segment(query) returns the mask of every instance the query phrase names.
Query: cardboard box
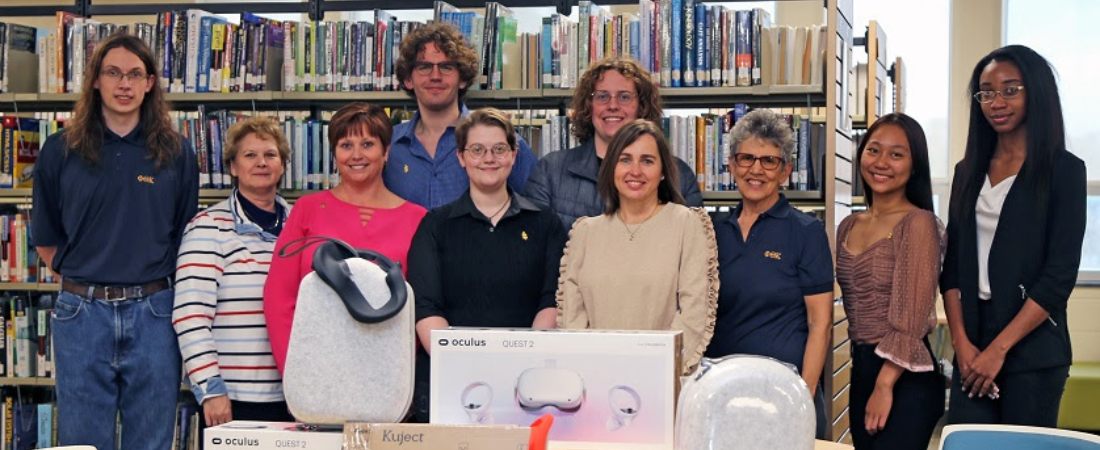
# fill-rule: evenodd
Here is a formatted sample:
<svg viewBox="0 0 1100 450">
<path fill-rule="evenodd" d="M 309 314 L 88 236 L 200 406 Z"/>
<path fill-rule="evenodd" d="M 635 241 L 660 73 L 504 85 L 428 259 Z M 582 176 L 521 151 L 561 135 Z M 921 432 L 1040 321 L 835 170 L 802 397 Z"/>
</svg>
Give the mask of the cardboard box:
<svg viewBox="0 0 1100 450">
<path fill-rule="evenodd" d="M 521 426 L 504 425 L 490 426 L 409 424 L 381 424 L 349 423 L 344 426 L 344 439 L 348 443 L 347 450 L 527 450 L 530 436 L 530 428 Z"/>
<path fill-rule="evenodd" d="M 431 424 L 504 424 L 527 425 L 546 413 L 556 417 L 550 433 L 550 448 L 666 450 L 673 448 L 675 398 L 677 391 L 681 337 L 679 331 L 610 331 L 452 328 L 432 331 L 431 410 Z"/>
<path fill-rule="evenodd" d="M 342 450 L 344 441 L 343 435 L 339 430 L 323 431 L 307 431 L 298 429 L 301 424 L 285 422 L 233 421 L 228 423 L 205 429 L 203 450 L 238 450 L 283 449 L 332 450 Z"/>
</svg>

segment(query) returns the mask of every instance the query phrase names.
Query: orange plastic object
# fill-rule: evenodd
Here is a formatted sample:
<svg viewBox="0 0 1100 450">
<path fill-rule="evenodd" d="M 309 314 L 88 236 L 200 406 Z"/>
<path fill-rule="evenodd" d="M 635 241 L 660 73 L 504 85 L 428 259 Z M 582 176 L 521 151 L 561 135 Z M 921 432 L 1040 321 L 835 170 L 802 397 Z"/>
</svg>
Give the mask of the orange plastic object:
<svg viewBox="0 0 1100 450">
<path fill-rule="evenodd" d="M 531 432 L 529 442 L 529 450 L 546 450 L 547 446 L 548 436 L 554 420 L 554 416 L 550 414 L 546 414 L 535 420 L 530 426 Z"/>
</svg>

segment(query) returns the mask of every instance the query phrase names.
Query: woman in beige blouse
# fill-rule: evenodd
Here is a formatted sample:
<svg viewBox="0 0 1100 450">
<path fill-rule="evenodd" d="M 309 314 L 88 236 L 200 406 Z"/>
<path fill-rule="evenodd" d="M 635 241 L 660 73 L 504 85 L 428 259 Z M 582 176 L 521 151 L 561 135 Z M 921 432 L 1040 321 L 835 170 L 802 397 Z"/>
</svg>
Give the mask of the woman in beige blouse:
<svg viewBox="0 0 1100 450">
<path fill-rule="evenodd" d="M 561 328 L 591 329 L 678 330 L 683 332 L 682 370 L 687 373 L 697 365 L 713 333 L 718 289 L 717 254 L 713 227 L 707 213 L 699 208 L 687 208 L 678 189 L 677 170 L 667 142 L 658 126 L 645 120 L 636 120 L 620 129 L 612 139 L 598 177 L 597 188 L 604 203 L 604 215 L 576 219 L 563 256 L 557 294 L 558 324 Z"/>
<path fill-rule="evenodd" d="M 944 412 L 944 381 L 939 375 L 926 337 L 934 324 L 934 306 L 943 245 L 938 221 L 933 211 L 928 153 L 924 132 L 916 121 L 903 114 L 896 113 L 881 117 L 869 130 L 859 147 L 857 162 L 866 190 L 868 211 L 847 217 L 839 227 L 837 241 L 837 278 L 841 287 L 852 342 L 851 429 L 856 449 L 925 449 L 937 422 Z"/>
</svg>

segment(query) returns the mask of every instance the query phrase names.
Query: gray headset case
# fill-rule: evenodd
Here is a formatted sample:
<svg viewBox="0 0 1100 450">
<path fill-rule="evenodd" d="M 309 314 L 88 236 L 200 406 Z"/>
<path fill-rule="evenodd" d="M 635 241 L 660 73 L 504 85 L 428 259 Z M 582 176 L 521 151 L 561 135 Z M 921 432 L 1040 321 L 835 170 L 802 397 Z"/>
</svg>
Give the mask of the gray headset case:
<svg viewBox="0 0 1100 450">
<path fill-rule="evenodd" d="M 320 278 L 316 272 L 311 272 L 301 281 L 283 377 L 284 392 L 289 409 L 297 420 L 311 424 L 342 424 L 349 421 L 396 423 L 404 418 L 410 406 L 413 394 L 415 338 L 414 297 L 412 289 L 405 281 L 407 298 L 404 306 L 396 315 L 378 323 L 363 323 L 354 319 L 337 293 Z M 379 308 L 389 300 L 390 292 L 386 282 L 386 274 L 378 265 L 361 258 L 345 259 L 352 280 L 373 307 Z"/>
</svg>

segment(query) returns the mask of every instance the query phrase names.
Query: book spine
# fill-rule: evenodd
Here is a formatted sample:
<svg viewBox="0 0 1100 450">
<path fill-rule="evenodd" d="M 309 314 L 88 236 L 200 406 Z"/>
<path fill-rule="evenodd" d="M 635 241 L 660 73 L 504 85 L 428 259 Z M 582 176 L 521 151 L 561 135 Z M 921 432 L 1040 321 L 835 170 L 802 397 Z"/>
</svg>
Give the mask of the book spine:
<svg viewBox="0 0 1100 450">
<path fill-rule="evenodd" d="M 683 25 L 682 38 L 683 42 L 682 63 L 682 86 L 696 86 L 695 65 L 697 55 L 695 43 L 696 39 L 695 4 L 695 0 L 683 0 Z"/>
<path fill-rule="evenodd" d="M 683 0 L 671 0 L 671 16 L 670 36 L 671 58 L 671 73 L 670 86 L 675 87 L 682 87 L 682 64 L 683 38 Z"/>
</svg>

